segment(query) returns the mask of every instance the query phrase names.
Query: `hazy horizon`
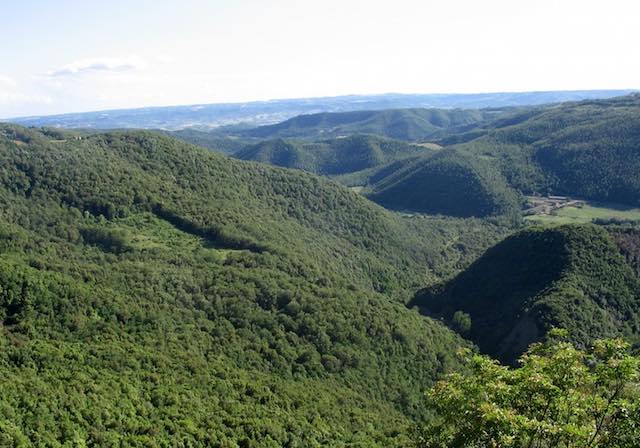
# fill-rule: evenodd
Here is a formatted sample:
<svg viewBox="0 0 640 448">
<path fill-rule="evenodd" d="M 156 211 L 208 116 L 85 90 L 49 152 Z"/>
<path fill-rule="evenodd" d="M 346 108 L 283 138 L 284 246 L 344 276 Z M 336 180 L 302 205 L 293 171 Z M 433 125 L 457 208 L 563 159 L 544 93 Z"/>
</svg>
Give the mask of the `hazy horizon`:
<svg viewBox="0 0 640 448">
<path fill-rule="evenodd" d="M 0 34 L 6 45 L 0 69 L 0 117 L 9 118 L 120 109 L 343 96 L 348 95 L 478 93 L 637 89 L 640 61 L 632 57 L 632 45 L 640 39 L 640 29 L 634 25 L 640 6 L 630 2 L 567 1 L 560 4 L 547 0 L 525 5 L 503 0 L 481 2 L 458 0 L 446 4 L 409 0 L 395 2 L 329 1 L 321 3 L 287 0 L 268 1 L 190 0 L 182 2 L 117 0 L 101 4 L 70 0 L 53 3 L 45 0 L 27 0 L 4 6 L 5 25 Z"/>
<path fill-rule="evenodd" d="M 59 115 L 68 115 L 107 112 L 122 110 L 153 109 L 208 106 L 213 105 L 236 105 L 259 103 L 281 102 L 301 100 L 327 99 L 338 98 L 361 97 L 376 97 L 400 95 L 409 96 L 446 96 L 467 95 L 472 96 L 477 95 L 524 94 L 578 92 L 640 92 L 640 89 L 629 88 L 611 89 L 596 89 L 564 90 L 501 91 L 481 92 L 420 92 L 402 93 L 398 92 L 366 93 L 356 93 L 337 95 L 278 98 L 273 98 L 258 100 L 215 102 L 207 103 L 193 103 L 185 104 L 181 103 L 171 104 L 165 104 L 149 106 L 138 106 L 117 108 L 84 110 L 79 110 L 59 113 L 47 114 L 40 114 L 5 117 L 0 117 L 0 120 L 20 119 L 34 117 L 43 117 Z"/>
</svg>

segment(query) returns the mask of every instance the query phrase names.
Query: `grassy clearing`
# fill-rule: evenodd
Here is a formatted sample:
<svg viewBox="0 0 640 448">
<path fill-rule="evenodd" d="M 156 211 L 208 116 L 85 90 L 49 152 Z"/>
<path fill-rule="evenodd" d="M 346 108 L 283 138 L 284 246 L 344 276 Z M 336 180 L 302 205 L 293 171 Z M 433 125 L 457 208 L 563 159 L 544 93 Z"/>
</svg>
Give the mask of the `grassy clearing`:
<svg viewBox="0 0 640 448">
<path fill-rule="evenodd" d="M 182 231 L 165 221 L 150 213 L 138 213 L 114 221 L 109 227 L 126 231 L 128 245 L 137 251 L 155 250 L 210 252 L 212 256 L 223 261 L 231 253 L 237 251 L 230 249 L 221 249 L 209 247 L 208 242 L 197 236 Z"/>
<path fill-rule="evenodd" d="M 558 225 L 576 223 L 588 223 L 598 219 L 640 220 L 640 208 L 635 208 L 618 204 L 604 203 L 588 203 L 579 207 L 570 206 L 559 209 L 555 211 L 550 215 L 538 215 L 528 216 L 524 219 L 528 222 L 537 224 Z"/>
<path fill-rule="evenodd" d="M 425 142 L 423 143 L 418 143 L 417 146 L 420 146 L 428 149 L 435 150 L 441 150 L 443 147 L 440 145 L 435 143 L 429 142 Z"/>
</svg>

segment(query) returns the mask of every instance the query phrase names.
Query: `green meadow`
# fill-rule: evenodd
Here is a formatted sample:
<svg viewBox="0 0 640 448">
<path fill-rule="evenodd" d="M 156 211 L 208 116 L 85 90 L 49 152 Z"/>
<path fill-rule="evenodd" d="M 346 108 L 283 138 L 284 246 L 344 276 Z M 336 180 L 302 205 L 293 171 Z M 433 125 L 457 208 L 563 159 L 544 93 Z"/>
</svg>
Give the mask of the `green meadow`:
<svg viewBox="0 0 640 448">
<path fill-rule="evenodd" d="M 630 221 L 640 220 L 640 208 L 635 208 L 618 204 L 604 203 L 588 203 L 584 205 L 575 207 L 574 206 L 566 207 L 556 210 L 550 215 L 538 215 L 528 216 L 524 219 L 529 223 L 558 225 L 576 223 L 588 223 L 600 219 L 612 219 Z"/>
</svg>

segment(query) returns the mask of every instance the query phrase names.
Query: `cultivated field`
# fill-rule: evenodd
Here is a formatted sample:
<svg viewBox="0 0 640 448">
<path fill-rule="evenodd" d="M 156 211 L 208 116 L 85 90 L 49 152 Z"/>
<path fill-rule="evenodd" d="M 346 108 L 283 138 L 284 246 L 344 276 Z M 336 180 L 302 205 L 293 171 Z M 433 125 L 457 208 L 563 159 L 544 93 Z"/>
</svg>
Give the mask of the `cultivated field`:
<svg viewBox="0 0 640 448">
<path fill-rule="evenodd" d="M 639 220 L 640 220 L 640 208 L 634 208 L 617 204 L 588 202 L 577 206 L 567 206 L 553 211 L 549 214 L 541 214 L 528 216 L 524 217 L 527 222 L 541 224 L 556 224 L 587 223 L 599 219 Z"/>
</svg>

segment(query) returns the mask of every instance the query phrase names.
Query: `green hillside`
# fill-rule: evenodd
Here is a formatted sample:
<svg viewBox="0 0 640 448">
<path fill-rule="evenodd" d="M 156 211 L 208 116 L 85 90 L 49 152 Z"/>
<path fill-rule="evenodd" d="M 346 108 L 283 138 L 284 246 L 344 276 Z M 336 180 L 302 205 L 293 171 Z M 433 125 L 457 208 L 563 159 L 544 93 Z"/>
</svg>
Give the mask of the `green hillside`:
<svg viewBox="0 0 640 448">
<path fill-rule="evenodd" d="M 240 157 L 335 176 L 338 181 L 350 186 L 365 186 L 370 198 L 388 208 L 462 216 L 490 216 L 519 208 L 513 190 L 526 194 L 549 194 L 573 196 L 590 200 L 636 206 L 640 204 L 640 158 L 637 153 L 640 136 L 640 95 L 630 95 L 625 97 L 541 106 L 495 110 L 459 110 L 413 109 L 344 113 L 329 113 L 299 116 L 279 124 L 247 130 L 246 136 L 269 138 L 274 136 L 324 140 L 315 142 L 271 140 L 249 147 L 239 153 Z M 351 135 L 356 132 L 365 132 L 408 140 L 434 140 L 459 154 L 407 162 L 416 155 L 396 141 L 383 148 L 382 143 L 360 136 L 329 140 L 325 137 Z M 382 156 L 380 152 L 397 154 L 392 157 Z"/>
<path fill-rule="evenodd" d="M 167 132 L 165 133 L 188 143 L 194 144 L 211 150 L 228 154 L 232 154 L 244 147 L 247 144 L 244 141 L 220 135 L 211 131 L 205 131 L 194 129 L 186 128 L 179 130 Z"/>
<path fill-rule="evenodd" d="M 536 108 L 521 113 L 510 119 L 498 120 L 478 133 L 472 134 L 473 139 L 458 146 L 460 150 L 496 160 L 512 186 L 526 193 L 534 192 L 576 196 L 587 199 L 633 205 L 640 204 L 640 110 L 640 94 L 606 100 L 588 101 Z"/>
<path fill-rule="evenodd" d="M 474 127 L 481 122 L 499 116 L 503 111 L 499 109 L 487 109 L 483 110 L 471 109 L 389 109 L 378 111 L 326 112 L 316 114 L 300 115 L 277 124 L 261 126 L 241 132 L 241 136 L 259 138 L 299 138 L 318 139 L 357 134 L 372 134 L 396 139 L 412 141 L 423 140 L 438 136 L 447 131 L 461 132 Z"/>
<path fill-rule="evenodd" d="M 382 165 L 350 173 L 332 176 L 332 179 L 344 185 L 352 187 L 357 187 L 361 189 L 365 189 L 386 177 L 421 159 L 429 154 L 433 150 L 429 150 L 422 155 L 400 158 Z"/>
<path fill-rule="evenodd" d="M 477 216 L 482 217 L 500 215 L 516 216 L 519 212 L 519 198 L 515 191 L 510 188 L 502 175 L 492 164 L 479 158 L 452 151 L 444 151 L 431 157 L 415 159 L 387 167 L 388 175 L 369 178 L 375 182 L 370 188 L 368 198 L 388 208 L 434 214 L 442 214 L 456 216 Z"/>
<path fill-rule="evenodd" d="M 486 353 L 511 362 L 526 349 L 529 344 L 538 340 L 553 326 L 565 328 L 578 343 L 587 344 L 597 338 L 619 336 L 637 340 L 640 333 L 640 280 L 609 233 L 603 228 L 591 225 L 571 225 L 551 228 L 530 228 L 506 239 L 490 249 L 467 269 L 448 282 L 418 292 L 412 303 L 432 315 L 443 318 L 473 341 Z"/>
<path fill-rule="evenodd" d="M 608 229 L 614 239 L 620 248 L 622 253 L 627 261 L 635 271 L 640 278 L 640 227 L 628 225 L 620 225 L 618 226 L 610 226 Z"/>
<path fill-rule="evenodd" d="M 0 133 L 0 376 L 0 441 L 17 446 L 27 441 L 44 445 L 160 445 L 172 443 L 213 446 L 406 446 L 407 428 L 423 413 L 422 391 L 444 372 L 456 367 L 455 349 L 466 343 L 443 325 L 407 309 L 403 304 L 410 291 L 456 270 L 507 230 L 476 220 L 404 220 L 334 183 L 309 175 L 231 159 L 151 132 L 114 132 L 61 141 L 31 129 L 2 125 Z"/>
<path fill-rule="evenodd" d="M 235 153 L 234 157 L 246 160 L 251 160 L 289 168 L 295 168 L 324 175 L 339 175 L 369 169 L 389 162 L 394 160 L 427 153 L 434 153 L 430 149 L 400 141 L 369 135 L 355 135 L 347 137 L 311 142 L 291 140 L 287 141 L 280 139 L 264 141 L 247 147 Z"/>
</svg>

